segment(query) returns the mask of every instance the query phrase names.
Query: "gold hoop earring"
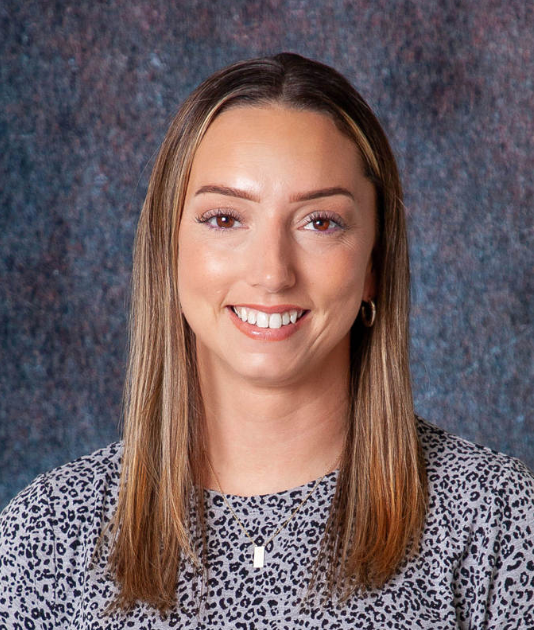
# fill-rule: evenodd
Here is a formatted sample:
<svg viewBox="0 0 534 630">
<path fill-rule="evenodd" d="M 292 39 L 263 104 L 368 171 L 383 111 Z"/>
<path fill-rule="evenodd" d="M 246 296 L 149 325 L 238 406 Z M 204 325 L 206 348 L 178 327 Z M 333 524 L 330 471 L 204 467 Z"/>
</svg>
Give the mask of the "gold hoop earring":
<svg viewBox="0 0 534 630">
<path fill-rule="evenodd" d="M 376 316 L 376 306 L 373 300 L 369 299 L 367 302 L 363 301 L 360 309 L 361 319 L 364 326 L 369 328 L 373 326 L 375 322 Z"/>
</svg>

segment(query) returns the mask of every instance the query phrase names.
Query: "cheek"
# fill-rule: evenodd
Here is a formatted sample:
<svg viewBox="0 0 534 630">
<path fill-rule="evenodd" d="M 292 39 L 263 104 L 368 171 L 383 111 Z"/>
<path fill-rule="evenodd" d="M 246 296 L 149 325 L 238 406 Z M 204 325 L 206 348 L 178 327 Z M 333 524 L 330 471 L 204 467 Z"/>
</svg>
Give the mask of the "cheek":
<svg viewBox="0 0 534 630">
<path fill-rule="evenodd" d="M 328 265 L 324 265 L 321 270 L 320 276 L 316 278 L 316 283 L 311 279 L 311 283 L 322 286 L 321 296 L 322 302 L 321 307 L 328 322 L 328 328 L 336 335 L 345 336 L 350 330 L 358 316 L 362 300 L 366 273 L 365 260 L 362 256 L 347 255 L 333 257 L 329 260 Z"/>
<path fill-rule="evenodd" d="M 353 303 L 359 305 L 365 281 L 366 271 L 366 262 L 361 255 L 356 255 L 346 254 L 341 256 L 331 257 L 328 261 L 321 269 L 321 283 L 324 288 L 325 297 L 334 303 L 342 303 L 348 306 Z"/>
<path fill-rule="evenodd" d="M 217 251 L 191 239 L 184 238 L 179 244 L 178 269 L 178 277 L 180 296 L 183 306 L 192 296 L 196 300 L 200 299 L 216 301 L 219 295 L 224 295 L 232 274 L 233 267 L 229 256 Z"/>
</svg>

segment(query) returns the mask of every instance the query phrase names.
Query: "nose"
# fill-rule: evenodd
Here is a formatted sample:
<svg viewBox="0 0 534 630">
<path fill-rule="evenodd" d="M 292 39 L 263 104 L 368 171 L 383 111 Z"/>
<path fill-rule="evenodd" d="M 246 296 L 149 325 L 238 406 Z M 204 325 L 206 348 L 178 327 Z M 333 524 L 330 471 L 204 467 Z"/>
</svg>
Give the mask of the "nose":
<svg viewBox="0 0 534 630">
<path fill-rule="evenodd" d="M 296 279 L 294 259 L 295 255 L 295 245 L 292 241 L 291 236 L 286 226 L 274 222 L 268 228 L 260 230 L 251 243 L 251 247 L 247 253 L 248 259 L 247 265 L 249 285 L 262 288 L 269 293 L 280 293 L 294 286 Z"/>
</svg>

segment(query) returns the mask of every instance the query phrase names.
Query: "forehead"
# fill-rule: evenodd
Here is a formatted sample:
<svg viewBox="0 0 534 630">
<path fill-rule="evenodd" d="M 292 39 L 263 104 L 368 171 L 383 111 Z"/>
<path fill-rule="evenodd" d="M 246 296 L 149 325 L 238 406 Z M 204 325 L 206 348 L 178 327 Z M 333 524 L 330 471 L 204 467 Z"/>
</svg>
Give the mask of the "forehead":
<svg viewBox="0 0 534 630">
<path fill-rule="evenodd" d="M 279 105 L 237 107 L 224 111 L 210 125 L 194 156 L 190 180 L 193 184 L 205 179 L 235 177 L 236 170 L 246 172 L 254 178 L 265 179 L 271 175 L 289 184 L 298 183 L 302 186 L 330 185 L 336 179 L 336 185 L 348 185 L 350 181 L 358 180 L 364 177 L 363 162 L 355 142 L 339 130 L 329 115 L 309 110 L 299 110 Z"/>
</svg>

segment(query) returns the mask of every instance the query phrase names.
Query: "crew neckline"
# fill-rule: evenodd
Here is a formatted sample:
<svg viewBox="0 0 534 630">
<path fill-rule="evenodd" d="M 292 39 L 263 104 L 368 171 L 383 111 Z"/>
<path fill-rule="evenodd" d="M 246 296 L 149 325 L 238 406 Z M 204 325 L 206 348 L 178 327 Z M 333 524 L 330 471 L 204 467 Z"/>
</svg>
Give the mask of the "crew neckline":
<svg viewBox="0 0 534 630">
<path fill-rule="evenodd" d="M 312 488 L 320 477 L 303 484 L 289 489 L 279 491 L 274 493 L 270 493 L 254 495 L 244 495 L 223 493 L 228 500 L 233 500 L 242 502 L 258 500 L 264 501 L 275 497 L 279 499 L 290 495 L 294 493 L 302 493 Z M 323 480 L 317 485 L 319 487 L 328 480 L 329 481 L 334 480 L 337 476 L 339 472 L 338 467 L 329 473 L 325 474 Z M 203 488 L 204 494 L 211 498 L 220 497 L 222 498 L 223 494 L 218 490 L 206 488 Z"/>
</svg>

